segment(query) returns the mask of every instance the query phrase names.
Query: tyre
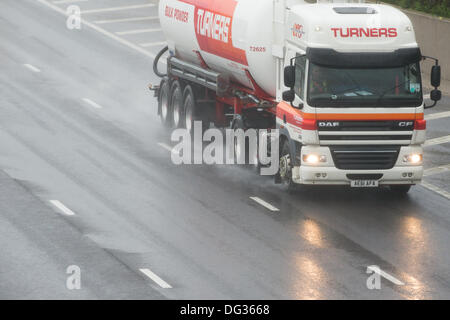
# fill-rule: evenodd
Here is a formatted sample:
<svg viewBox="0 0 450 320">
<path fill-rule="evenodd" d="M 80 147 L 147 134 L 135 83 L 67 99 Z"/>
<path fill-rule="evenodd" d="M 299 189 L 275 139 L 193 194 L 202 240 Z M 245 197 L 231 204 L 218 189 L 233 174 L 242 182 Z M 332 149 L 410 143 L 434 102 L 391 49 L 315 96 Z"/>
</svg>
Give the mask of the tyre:
<svg viewBox="0 0 450 320">
<path fill-rule="evenodd" d="M 235 163 L 241 165 L 250 163 L 249 162 L 249 149 L 248 140 L 247 138 L 241 139 L 238 138 L 235 133 L 234 142 L 234 151 Z M 239 130 L 243 130 L 245 133 L 245 126 L 242 117 L 238 116 L 234 119 L 233 123 L 232 128 L 234 131 Z"/>
<path fill-rule="evenodd" d="M 410 191 L 411 187 L 411 185 L 391 185 L 390 188 L 393 193 L 400 195 L 405 195 Z"/>
<path fill-rule="evenodd" d="M 289 141 L 287 139 L 283 139 L 280 143 L 280 154 L 279 169 L 278 178 L 281 183 L 286 186 L 289 191 L 295 190 L 296 186 L 292 179 L 292 162 L 290 149 L 289 145 Z"/>
<path fill-rule="evenodd" d="M 202 111 L 196 101 L 196 97 L 193 89 L 191 85 L 187 85 L 184 90 L 183 97 L 183 123 L 186 129 L 190 132 L 192 137 L 194 131 L 194 122 L 201 121 L 202 127 L 202 133 L 201 131 L 202 137 L 204 132 L 208 129 L 209 125 L 206 118 L 202 113 Z"/>
<path fill-rule="evenodd" d="M 182 87 L 179 81 L 173 81 L 170 92 L 170 108 L 172 112 L 172 120 L 171 122 L 174 128 L 182 128 L 184 125 L 184 115 L 183 100 L 183 96 Z"/>
<path fill-rule="evenodd" d="M 159 103 L 158 109 L 161 122 L 165 127 L 170 127 L 171 125 L 172 115 L 170 107 L 170 90 L 169 81 L 166 79 L 161 82 L 160 86 L 159 97 L 158 101 Z"/>
</svg>

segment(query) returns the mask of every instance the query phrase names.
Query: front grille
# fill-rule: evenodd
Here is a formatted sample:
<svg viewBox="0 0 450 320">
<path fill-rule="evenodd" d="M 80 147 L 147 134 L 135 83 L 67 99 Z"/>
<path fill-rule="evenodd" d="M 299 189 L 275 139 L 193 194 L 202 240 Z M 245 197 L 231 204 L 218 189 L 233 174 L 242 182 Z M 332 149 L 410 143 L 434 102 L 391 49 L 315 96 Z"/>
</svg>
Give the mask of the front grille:
<svg viewBox="0 0 450 320">
<path fill-rule="evenodd" d="M 322 131 L 410 131 L 414 130 L 414 121 L 403 121 L 393 120 L 391 121 L 318 121 L 318 128 L 319 132 Z"/>
<path fill-rule="evenodd" d="M 320 135 L 319 133 L 319 139 L 325 141 L 348 141 L 353 140 L 351 141 L 360 140 L 411 140 L 412 138 L 412 134 L 406 135 Z"/>
<path fill-rule="evenodd" d="M 386 145 L 388 146 L 330 146 L 331 153 L 335 164 L 338 169 L 349 170 L 384 170 L 393 168 L 398 158 L 400 146 Z"/>
</svg>

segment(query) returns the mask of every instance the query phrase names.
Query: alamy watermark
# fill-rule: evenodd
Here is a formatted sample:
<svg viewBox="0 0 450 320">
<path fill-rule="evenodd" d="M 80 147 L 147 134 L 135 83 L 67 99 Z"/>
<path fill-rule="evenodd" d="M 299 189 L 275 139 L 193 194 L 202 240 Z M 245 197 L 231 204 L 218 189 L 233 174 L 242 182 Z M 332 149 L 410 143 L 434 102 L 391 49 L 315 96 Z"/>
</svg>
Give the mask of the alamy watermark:
<svg viewBox="0 0 450 320">
<path fill-rule="evenodd" d="M 81 269 L 79 266 L 75 265 L 71 265 L 67 267 L 66 272 L 69 275 L 66 280 L 66 288 L 69 290 L 80 290 L 81 288 Z"/>
<path fill-rule="evenodd" d="M 172 132 L 171 137 L 172 142 L 178 143 L 173 149 L 171 155 L 172 162 L 177 165 L 183 164 L 188 165 L 198 164 L 217 165 L 252 164 L 261 166 L 261 175 L 273 175 L 277 173 L 279 168 L 279 131 L 262 129 L 258 130 L 254 129 L 241 130 L 227 129 L 223 130 L 215 128 L 209 129 L 203 132 L 201 121 L 195 121 L 193 129 L 193 135 L 188 129 L 177 129 Z"/>
<path fill-rule="evenodd" d="M 75 5 L 72 5 L 68 7 L 67 6 L 66 13 L 68 17 L 66 23 L 66 25 L 69 30 L 73 30 L 75 29 L 80 30 L 81 28 L 81 10 L 79 6 Z"/>
<path fill-rule="evenodd" d="M 373 265 L 367 267 L 366 273 L 371 275 L 368 278 L 366 282 L 367 288 L 370 290 L 381 290 L 381 279 L 382 277 L 396 285 L 401 286 L 405 285 L 403 282 L 391 275 L 382 270 L 379 266 Z"/>
</svg>

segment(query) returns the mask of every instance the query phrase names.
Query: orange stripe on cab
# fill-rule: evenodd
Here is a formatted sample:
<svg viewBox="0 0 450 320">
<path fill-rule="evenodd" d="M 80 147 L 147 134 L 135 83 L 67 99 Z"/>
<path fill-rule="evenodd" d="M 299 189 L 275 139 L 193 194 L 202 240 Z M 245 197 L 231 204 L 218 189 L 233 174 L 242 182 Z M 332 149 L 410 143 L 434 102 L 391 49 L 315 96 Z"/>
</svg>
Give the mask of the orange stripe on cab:
<svg viewBox="0 0 450 320">
<path fill-rule="evenodd" d="M 415 114 L 417 113 L 404 113 L 382 114 L 366 114 L 362 113 L 352 114 L 328 114 L 302 113 L 302 117 L 305 119 L 326 120 L 330 121 L 337 120 L 344 121 L 349 120 L 347 121 L 356 120 L 420 120 L 424 119 L 423 113 Z"/>
</svg>

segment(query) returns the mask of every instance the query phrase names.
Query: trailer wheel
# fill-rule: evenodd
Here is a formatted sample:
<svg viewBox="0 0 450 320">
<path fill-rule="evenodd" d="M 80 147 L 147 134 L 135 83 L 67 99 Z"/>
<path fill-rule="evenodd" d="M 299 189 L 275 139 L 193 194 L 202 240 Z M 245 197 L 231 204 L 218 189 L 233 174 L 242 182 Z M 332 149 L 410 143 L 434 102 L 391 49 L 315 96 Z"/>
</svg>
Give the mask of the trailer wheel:
<svg viewBox="0 0 450 320">
<path fill-rule="evenodd" d="M 175 128 L 179 128 L 183 127 L 184 123 L 184 117 L 183 98 L 183 94 L 181 85 L 179 81 L 174 81 L 171 87 L 170 104 L 171 108 L 170 109 L 172 112 L 172 123 Z"/>
<path fill-rule="evenodd" d="M 201 134 L 208 129 L 209 123 L 205 119 L 205 118 L 201 113 L 202 110 L 200 109 L 195 96 L 192 86 L 188 85 L 184 88 L 183 98 L 183 114 L 184 118 L 183 121 L 187 130 L 193 135 L 194 126 L 194 122 L 201 121 L 202 125 L 202 130 Z"/>
<path fill-rule="evenodd" d="M 392 192 L 398 195 L 405 195 L 410 191 L 411 187 L 411 185 L 391 185 L 390 188 Z"/>
<path fill-rule="evenodd" d="M 161 82 L 158 101 L 159 101 L 158 113 L 159 113 L 162 124 L 166 127 L 170 127 L 171 123 L 171 119 L 170 100 L 169 96 L 170 90 L 169 81 L 165 79 Z"/>
<path fill-rule="evenodd" d="M 244 141 L 242 141 L 235 136 L 234 139 L 234 155 L 236 164 L 248 164 L 249 162 L 249 148 L 248 139 L 244 137 Z M 239 129 L 244 131 L 245 133 L 245 126 L 242 117 L 238 116 L 236 116 L 236 117 L 233 121 L 232 128 L 234 131 L 239 130 Z"/>
</svg>

